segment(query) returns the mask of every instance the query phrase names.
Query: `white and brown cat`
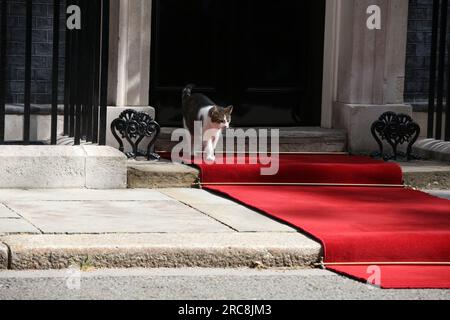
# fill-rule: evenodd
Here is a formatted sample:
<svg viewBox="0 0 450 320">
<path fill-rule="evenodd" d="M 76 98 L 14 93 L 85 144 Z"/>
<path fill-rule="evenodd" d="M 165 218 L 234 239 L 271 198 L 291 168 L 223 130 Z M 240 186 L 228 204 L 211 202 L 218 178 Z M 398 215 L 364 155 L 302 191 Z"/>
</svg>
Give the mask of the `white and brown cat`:
<svg viewBox="0 0 450 320">
<path fill-rule="evenodd" d="M 231 117 L 233 110 L 233 106 L 223 107 L 219 106 L 204 94 L 197 93 L 193 93 L 194 85 L 187 85 L 182 92 L 182 103 L 184 126 L 187 131 L 188 129 L 193 139 L 194 137 L 194 129 L 196 121 L 200 121 L 202 124 L 203 137 L 201 137 L 203 142 L 203 149 L 202 151 L 206 153 L 206 160 L 211 161 L 215 161 L 215 152 L 217 145 L 221 138 L 222 132 L 230 127 Z"/>
</svg>

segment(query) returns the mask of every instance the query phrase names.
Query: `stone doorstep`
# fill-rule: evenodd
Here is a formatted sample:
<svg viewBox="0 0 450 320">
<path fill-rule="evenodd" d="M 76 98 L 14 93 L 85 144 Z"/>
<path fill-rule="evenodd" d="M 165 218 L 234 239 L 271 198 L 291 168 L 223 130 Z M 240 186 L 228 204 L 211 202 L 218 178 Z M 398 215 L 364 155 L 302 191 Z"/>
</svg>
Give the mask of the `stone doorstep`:
<svg viewBox="0 0 450 320">
<path fill-rule="evenodd" d="M 90 146 L 0 146 L 0 161 L 0 188 L 24 188 L 31 189 L 42 188 L 46 189 L 63 188 L 113 189 L 126 189 L 126 156 L 111 147 L 97 146 Z"/>
<path fill-rule="evenodd" d="M 242 267 L 259 268 L 304 268 L 313 267 L 320 262 L 322 255 L 322 250 L 319 244 L 297 233 L 242 233 L 222 234 L 127 234 L 105 235 L 29 235 L 5 236 L 0 238 L 0 268 L 16 270 L 30 270 L 63 269 L 75 265 L 87 268 L 130 268 L 134 267 L 147 268 L 168 268 L 191 267 L 218 268 L 238 268 Z"/>
<path fill-rule="evenodd" d="M 309 127 L 287 127 L 285 128 L 232 128 L 236 130 L 241 129 L 245 130 L 250 129 L 280 129 L 280 151 L 289 152 L 345 152 L 347 149 L 347 138 L 344 130 Z M 171 141 L 171 135 L 175 128 L 163 127 L 159 138 L 156 143 L 156 149 L 159 151 L 165 151 L 170 150 L 179 143 Z"/>
<path fill-rule="evenodd" d="M 189 166 L 172 163 L 168 161 L 162 160 L 159 162 L 152 162 L 129 160 L 128 163 L 128 188 L 190 188 L 199 178 L 199 170 Z"/>
<path fill-rule="evenodd" d="M 157 162 L 135 161 L 131 159 L 128 163 L 128 188 L 190 188 L 199 180 L 199 170 L 189 166 L 171 163 L 167 161 Z M 448 163 L 433 161 L 413 161 L 409 162 L 399 163 L 402 168 L 406 185 L 420 189 L 450 189 L 450 166 Z"/>
</svg>

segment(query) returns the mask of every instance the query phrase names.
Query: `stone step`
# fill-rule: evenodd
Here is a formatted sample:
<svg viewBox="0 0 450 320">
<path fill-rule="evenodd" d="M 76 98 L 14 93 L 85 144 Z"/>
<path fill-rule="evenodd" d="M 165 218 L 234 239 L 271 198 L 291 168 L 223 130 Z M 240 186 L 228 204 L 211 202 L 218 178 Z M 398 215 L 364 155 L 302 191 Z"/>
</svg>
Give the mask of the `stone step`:
<svg viewBox="0 0 450 320">
<path fill-rule="evenodd" d="M 114 148 L 102 146 L 44 146 L 8 146 L 1 146 L 0 159 L 0 189 L 8 188 L 29 189 L 77 188 L 100 189 L 121 189 L 126 188 L 127 162 L 126 156 Z"/>
<path fill-rule="evenodd" d="M 190 188 L 199 178 L 199 170 L 189 166 L 172 163 L 168 161 L 162 160 L 158 162 L 153 162 L 130 160 L 128 162 L 128 188 L 136 189 L 137 188 Z"/>
<path fill-rule="evenodd" d="M 345 130 L 328 129 L 313 127 L 291 127 L 287 128 L 275 128 L 280 130 L 280 152 L 343 152 L 347 151 L 347 138 Z M 156 150 L 161 151 L 170 151 L 179 142 L 172 142 L 171 137 L 173 132 L 176 128 L 167 128 L 162 128 L 160 136 L 156 144 Z M 261 129 L 276 129 L 274 128 L 251 128 L 256 130 Z M 250 128 L 232 128 L 246 130 Z"/>
<path fill-rule="evenodd" d="M 174 164 L 167 161 L 155 162 L 151 162 L 130 160 L 128 163 L 128 188 L 188 188 L 193 186 L 199 179 L 199 171 L 192 167 L 178 164 Z M 404 176 L 404 182 L 406 186 L 421 189 L 450 189 L 450 166 L 448 163 L 432 161 L 413 161 L 398 163 L 402 168 Z"/>
</svg>

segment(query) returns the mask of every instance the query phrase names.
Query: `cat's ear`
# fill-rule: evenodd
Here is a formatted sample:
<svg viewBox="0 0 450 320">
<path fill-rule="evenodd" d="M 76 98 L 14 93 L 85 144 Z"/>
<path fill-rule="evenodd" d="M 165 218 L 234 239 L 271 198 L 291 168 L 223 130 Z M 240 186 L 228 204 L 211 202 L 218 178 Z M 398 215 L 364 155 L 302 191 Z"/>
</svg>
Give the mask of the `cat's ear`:
<svg viewBox="0 0 450 320">
<path fill-rule="evenodd" d="M 210 110 L 208 114 L 209 116 L 210 117 L 211 117 L 216 114 L 218 113 L 219 109 L 217 106 L 213 106 Z"/>
<path fill-rule="evenodd" d="M 233 105 L 229 106 L 225 109 L 227 114 L 230 114 L 231 115 L 233 111 L 234 107 L 232 106 Z"/>
</svg>

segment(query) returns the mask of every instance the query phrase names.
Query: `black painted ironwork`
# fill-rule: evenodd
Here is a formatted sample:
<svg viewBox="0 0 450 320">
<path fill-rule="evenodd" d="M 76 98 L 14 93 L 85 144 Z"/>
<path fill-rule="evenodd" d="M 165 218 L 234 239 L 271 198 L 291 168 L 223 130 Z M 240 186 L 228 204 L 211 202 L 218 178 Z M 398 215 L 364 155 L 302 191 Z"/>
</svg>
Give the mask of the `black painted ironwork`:
<svg viewBox="0 0 450 320">
<path fill-rule="evenodd" d="M 439 52 L 438 56 L 439 56 L 438 74 L 437 95 L 436 120 L 436 139 L 442 139 L 443 109 L 444 111 L 444 89 L 446 57 L 447 32 L 448 4 L 448 0 L 442 0 L 441 5 L 440 29 Z"/>
<path fill-rule="evenodd" d="M 391 112 L 387 112 L 380 116 L 378 120 L 374 122 L 371 128 L 371 132 L 379 147 L 379 152 L 373 155 L 376 156 L 381 157 L 386 160 L 396 160 L 401 157 L 405 158 L 409 161 L 413 159 L 417 159 L 417 157 L 412 154 L 412 147 L 419 137 L 420 133 L 420 126 L 416 123 L 413 120 L 410 116 L 403 114 L 398 114 Z M 383 141 L 386 141 L 392 148 L 392 154 L 386 154 L 384 148 Z M 406 153 L 399 150 L 399 146 L 407 143 Z"/>
<path fill-rule="evenodd" d="M 101 5 L 101 45 L 101 57 L 100 80 L 100 119 L 99 142 L 100 145 L 105 145 L 106 143 L 107 112 L 108 80 L 109 49 L 109 41 L 110 5 L 109 0 L 102 0 Z"/>
<path fill-rule="evenodd" d="M 4 143 L 5 135 L 5 126 L 6 98 L 5 96 L 6 92 L 5 88 L 6 58 L 7 32 L 7 0 L 1 0 L 1 15 L 0 36 L 1 40 L 0 47 L 0 144 Z"/>
<path fill-rule="evenodd" d="M 70 90 L 71 89 L 70 85 L 70 81 L 67 80 L 71 77 L 70 66 L 65 63 L 64 70 L 64 80 L 65 78 L 64 85 L 64 127 L 63 134 L 68 137 L 70 128 L 69 127 L 70 100 L 71 99 Z M 70 61 L 71 49 L 71 38 L 72 40 L 71 34 L 67 28 L 65 28 L 65 62 Z"/>
<path fill-rule="evenodd" d="M 428 138 L 432 138 L 434 135 L 435 106 L 436 90 L 436 75 L 437 59 L 436 55 L 438 47 L 439 16 L 440 8 L 440 0 L 433 0 L 433 5 L 432 28 L 432 41 L 431 45 L 430 66 L 429 86 L 428 107 L 428 125 L 427 132 Z"/>
<path fill-rule="evenodd" d="M 106 139 L 108 67 L 109 43 L 109 0 L 94 1 L 86 0 L 70 0 L 67 5 L 76 5 L 80 7 L 82 14 L 82 22 L 81 29 L 67 30 L 67 48 L 66 63 L 68 75 L 65 80 L 65 85 L 67 89 L 65 107 L 68 124 L 65 125 L 67 134 L 74 139 L 76 146 L 83 141 L 106 145 Z"/>
<path fill-rule="evenodd" d="M 445 130 L 445 139 L 446 141 L 450 141 L 450 59 L 449 57 L 447 64 L 447 87 L 446 106 L 446 110 L 445 125 L 446 123 Z M 448 44 L 448 48 L 447 52 L 448 52 L 450 56 L 450 41 Z"/>
<path fill-rule="evenodd" d="M 432 38 L 430 58 L 430 66 L 428 110 L 428 127 L 427 134 L 428 138 L 434 138 L 438 140 L 444 139 L 450 142 L 450 119 L 449 112 L 446 113 L 446 117 L 443 116 L 445 109 L 449 110 L 448 104 L 449 98 L 449 94 L 447 91 L 447 98 L 445 99 L 445 74 L 449 72 L 446 68 L 449 64 L 448 54 L 446 55 L 448 44 L 447 38 L 448 20 L 448 0 L 433 0 L 433 21 Z M 450 78 L 447 77 L 447 88 L 450 88 Z M 442 129 L 445 123 L 444 136 Z M 444 100 L 447 102 L 444 104 Z"/>
<path fill-rule="evenodd" d="M 99 101 L 100 93 L 100 83 L 99 79 L 100 75 L 100 68 L 101 38 L 101 27 L 98 22 L 93 24 L 92 34 L 94 35 L 92 52 L 93 62 L 93 80 L 92 102 L 93 106 L 92 117 L 92 142 L 97 143 L 99 139 L 99 115 L 100 99 Z M 101 1 L 95 1 L 93 10 L 96 12 L 100 12 L 101 8 Z"/>
<path fill-rule="evenodd" d="M 24 144 L 30 144 L 30 135 L 31 113 L 31 88 L 32 66 L 32 1 L 26 1 L 26 25 L 25 54 L 25 76 L 24 103 L 24 115 L 23 136 L 23 140 Z"/>
<path fill-rule="evenodd" d="M 62 8 L 60 0 L 53 0 L 53 18 L 52 71 L 51 118 L 50 141 L 32 141 L 31 130 L 31 115 L 33 111 L 31 91 L 33 68 L 33 19 L 35 19 L 33 11 L 33 0 L 28 0 L 17 5 L 23 6 L 25 13 L 24 27 L 25 31 L 24 41 L 25 45 L 24 66 L 25 71 L 24 82 L 24 103 L 23 112 L 24 120 L 22 141 L 5 141 L 6 93 L 5 79 L 7 43 L 7 16 L 8 0 L 0 0 L 1 17 L 0 31 L 0 144 L 15 144 L 58 143 L 58 115 L 61 111 L 58 107 L 59 79 L 62 66 L 60 59 L 60 52 L 65 52 L 64 67 L 64 108 L 64 135 L 74 138 L 74 143 L 78 146 L 82 141 L 106 144 L 107 98 L 108 75 L 109 35 L 109 0 L 65 0 L 66 7 Z M 60 37 L 61 31 L 61 14 L 74 5 L 81 9 L 81 28 L 70 30 L 65 27 L 65 41 Z"/>
<path fill-rule="evenodd" d="M 119 117 L 112 122 L 111 129 L 113 135 L 119 144 L 119 149 L 121 152 L 125 152 L 124 139 L 131 146 L 132 152 L 125 153 L 129 158 L 133 158 L 135 159 L 140 156 L 145 156 L 149 160 L 159 160 L 160 156 L 154 152 L 154 147 L 155 143 L 160 133 L 160 126 L 151 116 L 146 113 L 128 109 L 121 113 Z M 139 146 L 146 137 L 150 139 L 145 151 L 140 151 Z"/>
<path fill-rule="evenodd" d="M 59 38 L 60 30 L 60 0 L 54 0 L 53 7 L 54 12 L 53 17 L 53 36 L 52 77 L 52 100 L 51 123 L 51 144 L 57 144 L 57 133 L 58 125 L 57 127 L 58 107 L 58 93 L 59 71 L 59 54 L 60 36 Z"/>
</svg>

